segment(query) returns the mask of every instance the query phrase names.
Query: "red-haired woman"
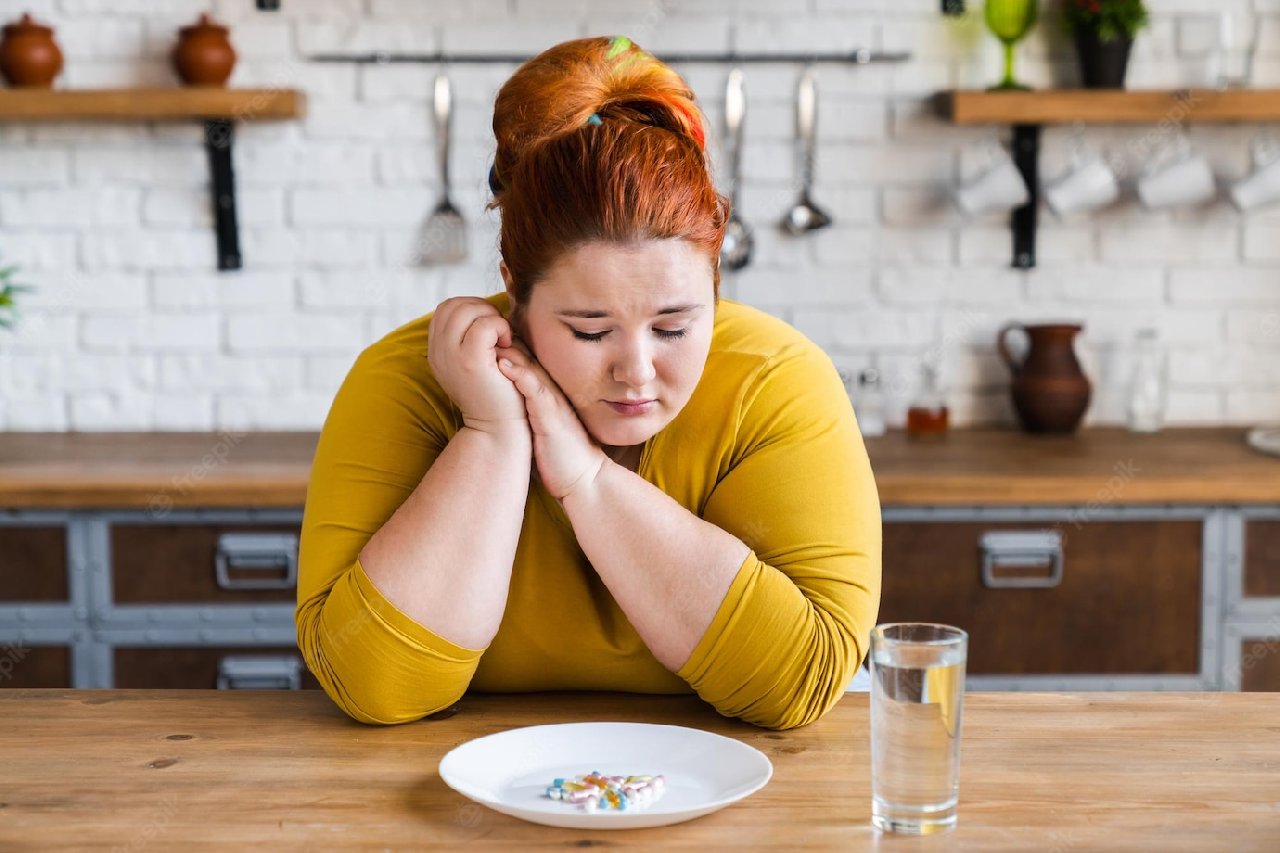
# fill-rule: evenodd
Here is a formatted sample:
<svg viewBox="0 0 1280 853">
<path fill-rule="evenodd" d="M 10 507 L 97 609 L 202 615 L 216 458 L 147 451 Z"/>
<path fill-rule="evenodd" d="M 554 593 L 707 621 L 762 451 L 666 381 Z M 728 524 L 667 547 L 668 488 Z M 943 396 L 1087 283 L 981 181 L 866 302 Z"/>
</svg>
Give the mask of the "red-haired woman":
<svg viewBox="0 0 1280 853">
<path fill-rule="evenodd" d="M 624 38 L 586 38 L 559 44 L 521 66 L 498 93 L 493 122 L 498 147 L 490 181 L 501 217 L 501 270 L 507 292 L 485 298 L 452 298 L 365 349 L 342 384 L 319 438 L 303 520 L 296 618 L 299 644 L 311 670 L 345 713 L 367 723 L 405 723 L 447 707 L 467 691 L 609 690 L 645 693 L 696 693 L 723 714 L 778 730 L 812 723 L 837 703 L 865 656 L 880 596 L 880 512 L 868 458 L 837 372 L 823 351 L 783 321 L 719 296 L 719 252 L 729 208 L 708 174 L 703 114 L 680 76 Z"/>
</svg>

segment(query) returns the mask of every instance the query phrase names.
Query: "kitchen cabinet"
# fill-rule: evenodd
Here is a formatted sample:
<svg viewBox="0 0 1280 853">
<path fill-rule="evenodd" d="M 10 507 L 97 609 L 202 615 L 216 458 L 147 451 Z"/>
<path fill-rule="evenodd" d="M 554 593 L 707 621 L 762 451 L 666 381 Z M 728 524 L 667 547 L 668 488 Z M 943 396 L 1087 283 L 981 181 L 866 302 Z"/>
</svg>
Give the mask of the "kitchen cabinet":
<svg viewBox="0 0 1280 853">
<path fill-rule="evenodd" d="M 1225 690 L 1280 692 L 1280 507 L 1251 507 L 1233 517 L 1227 531 L 1226 579 L 1227 611 L 1224 627 L 1222 682 Z"/>
<path fill-rule="evenodd" d="M 1165 518 L 1100 518 L 1080 526 L 1041 513 L 963 521 L 885 521 L 884 572 L 880 621 L 930 621 L 956 625 L 970 632 L 968 676 L 1059 675 L 1197 677 L 1201 673 L 1204 517 L 1193 512 Z"/>
<path fill-rule="evenodd" d="M 1135 436 L 1122 430 L 1088 429 L 1074 436 L 1032 436 L 1001 430 L 958 430 L 936 443 L 914 444 L 898 432 L 866 441 L 884 508 L 884 583 L 879 621 L 943 621 L 964 627 L 972 635 L 967 685 L 976 690 L 1280 690 L 1280 475 L 1280 463 L 1247 450 L 1240 430 L 1217 428 Z M 297 652 L 293 619 L 297 544 L 316 433 L 202 434 L 7 434 L 0 440 L 0 685 L 103 687 L 315 687 Z"/>
</svg>

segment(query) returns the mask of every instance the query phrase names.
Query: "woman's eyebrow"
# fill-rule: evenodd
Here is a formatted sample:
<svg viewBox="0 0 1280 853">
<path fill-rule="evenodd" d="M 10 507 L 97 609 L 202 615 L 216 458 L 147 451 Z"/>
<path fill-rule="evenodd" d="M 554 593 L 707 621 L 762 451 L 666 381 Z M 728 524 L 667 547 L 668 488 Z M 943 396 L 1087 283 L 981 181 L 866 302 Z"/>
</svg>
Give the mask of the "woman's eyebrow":
<svg viewBox="0 0 1280 853">
<path fill-rule="evenodd" d="M 613 316 L 607 312 L 596 310 L 573 310 L 567 309 L 554 312 L 557 316 L 593 319 L 600 318 L 610 318 Z M 700 309 L 705 306 L 698 303 L 690 303 L 663 307 L 657 311 L 657 315 L 664 315 L 684 313 Z"/>
</svg>

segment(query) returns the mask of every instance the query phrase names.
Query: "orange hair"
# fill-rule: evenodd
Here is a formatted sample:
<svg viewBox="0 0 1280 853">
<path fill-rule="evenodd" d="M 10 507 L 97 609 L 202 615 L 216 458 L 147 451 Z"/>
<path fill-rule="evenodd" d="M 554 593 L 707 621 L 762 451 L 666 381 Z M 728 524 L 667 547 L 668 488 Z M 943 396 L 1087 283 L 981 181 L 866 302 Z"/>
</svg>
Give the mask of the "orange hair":
<svg viewBox="0 0 1280 853">
<path fill-rule="evenodd" d="M 684 239 L 705 253 L 713 270 L 714 292 L 718 300 L 720 276 L 718 260 L 730 204 L 713 186 L 705 145 L 705 118 L 691 90 L 677 73 L 624 38 L 591 37 L 562 42 L 524 63 L 498 91 L 492 125 L 498 145 L 489 183 L 495 195 L 485 208 L 501 210 L 500 252 L 512 276 L 515 303 L 526 306 L 531 290 L 563 253 L 595 241 L 626 244 L 651 239 Z"/>
</svg>

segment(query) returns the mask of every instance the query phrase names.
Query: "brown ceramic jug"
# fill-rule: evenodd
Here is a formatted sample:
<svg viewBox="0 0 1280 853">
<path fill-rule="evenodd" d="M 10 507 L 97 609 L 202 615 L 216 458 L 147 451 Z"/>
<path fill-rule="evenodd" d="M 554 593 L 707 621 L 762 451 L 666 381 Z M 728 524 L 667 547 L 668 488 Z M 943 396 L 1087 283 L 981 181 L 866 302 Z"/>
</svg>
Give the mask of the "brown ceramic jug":
<svg viewBox="0 0 1280 853">
<path fill-rule="evenodd" d="M 236 54 L 228 38 L 228 28 L 213 22 L 206 14 L 202 14 L 197 24 L 179 28 L 179 39 L 171 54 L 172 63 L 175 71 L 184 84 L 195 86 L 224 86 L 230 76 L 236 61 Z"/>
<path fill-rule="evenodd" d="M 20 20 L 3 26 L 3 37 L 0 41 L 0 73 L 14 87 L 49 88 L 63 67 L 63 56 L 53 36 L 52 28 L 35 22 L 29 14 L 23 14 Z"/>
<path fill-rule="evenodd" d="M 1020 323 L 1007 323 L 997 334 L 997 349 L 1012 373 L 1012 398 L 1019 420 L 1026 431 L 1036 433 L 1071 433 L 1077 428 L 1089 405 L 1091 388 L 1089 381 L 1076 358 L 1072 342 L 1083 326 L 1070 323 L 1024 325 Z M 1007 336 L 1016 329 L 1026 334 L 1029 346 L 1025 356 L 1020 363 L 1012 355 L 1007 343 Z"/>
</svg>

